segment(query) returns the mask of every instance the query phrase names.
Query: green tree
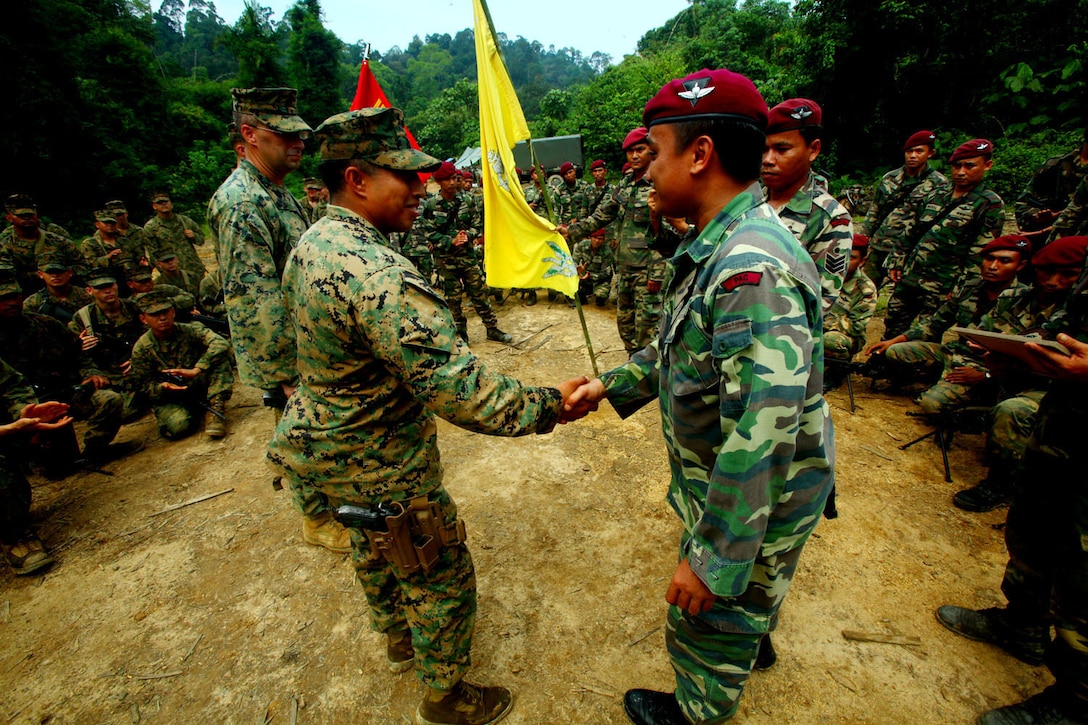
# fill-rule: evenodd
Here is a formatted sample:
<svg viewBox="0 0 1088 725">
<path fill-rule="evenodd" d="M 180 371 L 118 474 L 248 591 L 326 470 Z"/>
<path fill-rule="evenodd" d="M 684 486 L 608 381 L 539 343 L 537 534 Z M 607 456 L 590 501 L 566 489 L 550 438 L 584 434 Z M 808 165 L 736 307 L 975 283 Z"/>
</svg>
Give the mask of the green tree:
<svg viewBox="0 0 1088 725">
<path fill-rule="evenodd" d="M 224 35 L 222 41 L 238 61 L 238 72 L 235 80 L 237 87 L 277 87 L 286 85 L 287 77 L 281 61 L 280 40 L 277 25 L 271 18 L 272 10 L 258 5 L 256 0 L 247 0 L 242 14 L 237 22 Z"/>
<path fill-rule="evenodd" d="M 299 113 L 314 125 L 335 114 L 347 110 L 348 106 L 341 93 L 341 54 L 343 44 L 336 35 L 323 26 L 319 0 L 299 0 L 285 15 L 291 30 L 288 41 L 288 69 L 291 85 L 299 90 Z"/>
<path fill-rule="evenodd" d="M 441 158 L 458 157 L 466 146 L 479 146 L 480 134 L 477 85 L 461 78 L 451 87 L 446 89 L 420 113 L 408 123 L 422 148 L 433 155 Z"/>
</svg>

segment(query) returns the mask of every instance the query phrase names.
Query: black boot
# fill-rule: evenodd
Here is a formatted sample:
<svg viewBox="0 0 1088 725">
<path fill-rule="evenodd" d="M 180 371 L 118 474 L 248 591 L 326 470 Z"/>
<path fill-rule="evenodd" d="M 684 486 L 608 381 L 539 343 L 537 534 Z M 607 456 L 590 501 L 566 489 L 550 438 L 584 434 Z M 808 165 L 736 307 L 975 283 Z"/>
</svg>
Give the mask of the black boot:
<svg viewBox="0 0 1088 725">
<path fill-rule="evenodd" d="M 674 694 L 642 689 L 633 689 L 626 692 L 624 698 L 624 706 L 625 712 L 631 721 L 637 725 L 691 725 L 680 708 Z"/>
<path fill-rule="evenodd" d="M 1088 725 L 1088 705 L 1063 696 L 1053 685 L 1042 692 L 1020 703 L 992 710 L 982 715 L 977 721 L 979 725 Z"/>
<path fill-rule="evenodd" d="M 532 306 L 537 304 L 537 293 L 535 289 L 529 290 L 526 301 L 526 306 Z"/>
<path fill-rule="evenodd" d="M 971 488 L 960 491 L 954 495 L 953 502 L 956 507 L 969 512 L 988 512 L 1000 506 L 1011 504 L 1014 488 L 1012 481 L 1007 475 L 991 470 L 990 475 Z"/>
<path fill-rule="evenodd" d="M 1050 643 L 1049 627 L 1044 625 L 1026 626 L 1010 621 L 1007 610 L 1000 608 L 977 610 L 945 605 L 937 609 L 936 616 L 939 622 L 952 631 L 971 640 L 989 643 L 999 647 L 1018 659 L 1028 664 L 1037 665 L 1042 663 L 1045 649 Z"/>
<path fill-rule="evenodd" d="M 753 665 L 753 670 L 758 671 L 764 671 L 770 669 L 777 661 L 777 654 L 775 650 L 769 634 L 762 636 L 757 655 Z"/>
</svg>

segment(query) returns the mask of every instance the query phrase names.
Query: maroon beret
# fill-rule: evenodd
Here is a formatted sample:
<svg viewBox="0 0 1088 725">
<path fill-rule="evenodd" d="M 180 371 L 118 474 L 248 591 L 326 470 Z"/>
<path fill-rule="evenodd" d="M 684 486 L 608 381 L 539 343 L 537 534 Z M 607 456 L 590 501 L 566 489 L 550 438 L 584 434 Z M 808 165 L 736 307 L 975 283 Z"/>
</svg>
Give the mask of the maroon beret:
<svg viewBox="0 0 1088 725">
<path fill-rule="evenodd" d="M 449 179 L 460 174 L 453 163 L 445 160 L 438 169 L 432 175 L 436 181 L 440 181 Z"/>
<path fill-rule="evenodd" d="M 726 69 L 710 70 L 704 69 L 680 79 L 675 79 L 666 84 L 645 106 L 643 114 L 643 124 L 648 127 L 659 123 L 697 120 L 734 119 L 744 120 L 754 123 L 761 129 L 765 128 L 767 120 L 767 105 L 752 82 L 744 76 Z"/>
<path fill-rule="evenodd" d="M 912 147 L 925 145 L 930 147 L 931 150 L 935 148 L 936 135 L 931 131 L 927 130 L 922 130 L 914 133 L 908 137 L 904 144 L 903 149 L 905 151 Z"/>
<path fill-rule="evenodd" d="M 629 162 L 625 162 L 622 167 L 621 170 L 621 174 L 625 175 L 631 170 L 631 166 Z"/>
<path fill-rule="evenodd" d="M 572 162 L 566 161 L 568 162 L 563 162 L 559 168 L 559 174 L 565 174 L 569 171 L 574 170 L 574 166 Z"/>
<path fill-rule="evenodd" d="M 1088 249 L 1088 236 L 1069 236 L 1057 240 L 1045 246 L 1032 257 L 1032 264 L 1037 267 L 1051 267 L 1068 266 L 1083 267 Z"/>
<path fill-rule="evenodd" d="M 868 236 L 860 234 L 853 234 L 852 250 L 858 250 L 864 253 L 869 247 L 870 240 Z"/>
<path fill-rule="evenodd" d="M 995 238 L 980 250 L 980 256 L 984 256 L 990 252 L 1006 250 L 1016 251 L 1020 252 L 1022 258 L 1026 259 L 1030 256 L 1032 247 L 1031 243 L 1025 236 L 1019 235 L 1007 235 Z"/>
<path fill-rule="evenodd" d="M 987 139 L 976 138 L 962 144 L 955 149 L 949 159 L 950 163 L 966 158 L 981 157 L 991 158 L 993 150 L 993 144 Z"/>
<path fill-rule="evenodd" d="M 472 171 L 466 169 L 461 171 L 462 178 L 467 179 L 475 180 L 475 177 Z"/>
<path fill-rule="evenodd" d="M 601 168 L 606 168 L 606 165 L 604 161 L 600 159 L 597 159 L 592 162 L 590 166 L 590 170 Z"/>
<path fill-rule="evenodd" d="M 770 110 L 767 131 L 768 135 L 809 127 L 820 127 L 822 123 L 822 111 L 819 105 L 811 100 L 803 98 L 794 98 L 780 103 Z"/>
<path fill-rule="evenodd" d="M 634 145 L 645 142 L 648 136 L 648 130 L 644 127 L 638 127 L 629 132 L 626 136 L 622 145 L 622 149 L 625 150 Z"/>
</svg>

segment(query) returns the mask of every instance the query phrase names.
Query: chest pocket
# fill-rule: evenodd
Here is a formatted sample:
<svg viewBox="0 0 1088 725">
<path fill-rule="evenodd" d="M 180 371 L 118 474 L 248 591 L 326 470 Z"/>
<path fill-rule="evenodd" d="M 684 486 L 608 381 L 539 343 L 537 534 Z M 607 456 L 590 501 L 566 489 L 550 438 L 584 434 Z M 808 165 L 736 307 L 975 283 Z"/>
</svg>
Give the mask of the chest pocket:
<svg viewBox="0 0 1088 725">
<path fill-rule="evenodd" d="M 739 354 L 752 345 L 751 323 L 746 318 L 728 323 L 717 330 L 709 341 L 690 321 L 677 327 L 672 340 L 668 345 L 669 379 L 671 394 L 678 399 L 693 396 L 720 396 L 721 411 L 727 415 L 740 414 L 747 404 L 748 392 L 742 387 L 740 373 L 742 366 Z"/>
</svg>

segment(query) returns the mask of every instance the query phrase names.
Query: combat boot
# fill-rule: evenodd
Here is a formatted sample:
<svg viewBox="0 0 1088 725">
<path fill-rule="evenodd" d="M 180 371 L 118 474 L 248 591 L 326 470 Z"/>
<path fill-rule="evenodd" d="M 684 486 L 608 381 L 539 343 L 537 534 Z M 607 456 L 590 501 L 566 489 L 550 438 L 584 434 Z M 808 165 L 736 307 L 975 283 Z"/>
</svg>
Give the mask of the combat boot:
<svg viewBox="0 0 1088 725">
<path fill-rule="evenodd" d="M 205 425 L 205 431 L 208 437 L 216 439 L 222 438 L 227 434 L 227 430 L 225 420 L 226 404 L 226 400 L 221 394 L 212 397 L 208 402 L 210 412 Z"/>
<path fill-rule="evenodd" d="M 764 671 L 770 669 L 777 661 L 777 654 L 775 650 L 769 633 L 761 638 L 758 652 L 753 664 L 753 670 L 760 671 Z"/>
<path fill-rule="evenodd" d="M 509 343 L 513 340 L 511 335 L 502 331 L 497 327 L 488 327 L 486 336 L 488 340 L 504 343 Z"/>
<path fill-rule="evenodd" d="M 314 517 L 304 517 L 303 524 L 303 539 L 305 543 L 326 548 L 337 553 L 350 553 L 352 548 L 350 535 L 346 528 L 333 518 L 330 513 L 326 511 Z"/>
<path fill-rule="evenodd" d="M 499 721 L 507 715 L 512 707 L 512 693 L 506 688 L 498 686 L 484 687 L 460 681 L 454 688 L 436 700 L 432 699 L 434 690 L 429 690 L 417 709 L 416 718 L 417 725 L 488 725 Z"/>
<path fill-rule="evenodd" d="M 28 530 L 19 537 L 13 541 L 2 541 L 0 545 L 14 573 L 21 576 L 33 573 L 50 565 L 55 561 L 45 548 L 34 532 Z"/>
<path fill-rule="evenodd" d="M 1051 686 L 1042 692 L 1020 703 L 996 709 L 983 714 L 977 721 L 979 725 L 1088 725 L 1088 717 L 1085 713 L 1088 705 L 1062 696 L 1055 686 Z"/>
<path fill-rule="evenodd" d="M 633 689 L 626 692 L 624 698 L 624 710 L 630 720 L 637 725 L 690 725 L 679 705 L 674 693 L 667 693 L 644 689 Z"/>
<path fill-rule="evenodd" d="M 537 293 L 535 289 L 533 289 L 528 291 L 526 302 L 526 306 L 531 306 L 536 305 L 538 301 L 537 297 Z"/>
<path fill-rule="evenodd" d="M 966 638 L 996 645 L 1018 659 L 1030 665 L 1038 665 L 1042 663 L 1045 649 L 1050 643 L 1049 626 L 1018 626 L 1010 620 L 1006 609 L 996 608 L 977 610 L 945 605 L 937 609 L 936 616 L 939 622 L 948 629 Z"/>
<path fill-rule="evenodd" d="M 988 512 L 1000 506 L 1011 504 L 1014 488 L 1011 480 L 1004 476 L 992 472 L 989 476 L 981 481 L 974 487 L 960 491 L 954 495 L 953 502 L 956 507 L 969 512 Z"/>
<path fill-rule="evenodd" d="M 415 655 L 410 629 L 391 629 L 386 632 L 386 653 L 390 671 L 394 673 L 402 673 L 413 667 Z"/>
</svg>

